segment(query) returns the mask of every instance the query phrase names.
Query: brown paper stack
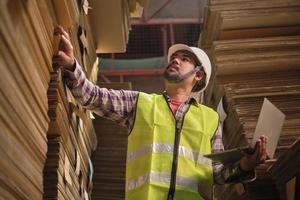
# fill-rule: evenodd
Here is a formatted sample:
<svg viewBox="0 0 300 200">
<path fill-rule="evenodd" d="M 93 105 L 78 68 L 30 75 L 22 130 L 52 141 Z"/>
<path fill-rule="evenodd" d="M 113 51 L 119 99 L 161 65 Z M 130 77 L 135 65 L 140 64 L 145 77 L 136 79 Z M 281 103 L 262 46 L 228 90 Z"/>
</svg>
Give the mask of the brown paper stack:
<svg viewBox="0 0 300 200">
<path fill-rule="evenodd" d="M 276 178 L 277 185 L 284 187 L 286 183 L 292 179 L 299 171 L 300 165 L 300 159 L 299 155 L 300 151 L 300 138 L 298 138 L 291 146 L 289 150 L 286 151 L 284 155 L 279 158 L 278 160 L 269 170 Z"/>
<path fill-rule="evenodd" d="M 44 199 L 52 198 L 59 199 L 71 199 L 86 198 L 91 196 L 92 186 L 93 168 L 90 157 L 93 150 L 95 150 L 97 145 L 97 140 L 93 126 L 90 117 L 90 113 L 84 110 L 78 105 L 68 89 L 64 84 L 61 76 L 61 72 L 56 70 L 51 73 L 51 78 L 48 91 L 49 109 L 48 113 L 51 121 L 50 122 L 48 133 L 48 144 L 49 148 L 47 154 L 47 159 L 44 170 Z M 92 38 L 87 17 L 83 12 L 83 9 L 79 14 L 78 7 L 70 5 L 70 1 L 66 2 L 63 6 L 61 1 L 54 2 L 54 6 L 56 3 L 60 7 L 65 6 L 64 10 L 68 10 L 70 14 L 70 22 L 64 26 L 74 26 L 74 29 L 70 29 L 69 32 L 77 60 L 83 67 L 87 77 L 93 77 L 98 72 L 92 69 L 96 56 L 92 40 L 87 38 Z M 60 19 L 59 12 L 55 14 Z M 67 11 L 61 14 L 67 15 Z M 63 17 L 68 18 L 68 16 Z"/>
<path fill-rule="evenodd" d="M 148 3 L 148 0 L 131 0 L 123 1 L 119 0 L 111 1 L 106 1 L 90 0 L 90 5 L 92 9 L 90 10 L 91 20 L 91 25 L 96 46 L 96 53 L 121 53 L 126 51 L 126 47 L 129 37 L 129 33 L 131 29 L 130 18 L 132 14 L 137 13 L 141 13 L 142 7 L 146 7 Z"/>
<path fill-rule="evenodd" d="M 300 31 L 299 27 L 300 21 L 300 5 L 298 1 L 269 0 L 257 1 L 248 0 L 244 1 L 236 0 L 212 0 L 207 3 L 203 30 L 201 34 L 200 45 L 209 55 L 212 63 L 213 71 L 211 80 L 204 97 L 205 103 L 216 109 L 222 97 L 224 109 L 227 113 L 227 117 L 224 123 L 223 135 L 224 143 L 226 149 L 249 144 L 252 140 L 264 96 L 266 97 L 287 116 L 282 131 L 275 154 L 275 160 L 261 165 L 257 168 L 257 180 L 246 185 L 246 191 L 242 184 L 222 186 L 217 187 L 215 194 L 216 198 L 223 199 L 277 199 L 284 194 L 280 194 L 280 189 L 276 188 L 276 182 L 272 174 L 267 172 L 268 168 L 290 148 L 293 143 L 300 135 L 300 77 Z M 261 191 L 262 186 L 267 189 Z"/>
<path fill-rule="evenodd" d="M 0 138 L 0 199 L 42 199 L 43 191 L 43 169 L 46 158 L 47 146 L 47 134 L 49 119 L 47 114 L 48 108 L 48 102 L 46 93 L 50 76 L 49 72 L 51 65 L 52 50 L 47 47 L 51 47 L 51 40 L 47 37 L 40 13 L 40 12 L 31 13 L 36 6 L 35 1 L 29 1 L 27 7 L 24 6 L 25 1 L 1 1 L 0 6 L 0 66 L 1 70 L 0 87 Z M 44 42 L 39 41 L 42 37 Z M 45 47 L 40 51 L 41 46 Z"/>
<path fill-rule="evenodd" d="M 1 74 L 0 117 L 1 130 L 0 137 L 0 199 L 54 199 L 79 199 L 90 195 L 92 187 L 91 179 L 93 170 L 90 157 L 97 144 L 97 140 L 89 113 L 77 106 L 74 100 L 67 96 L 66 91 L 60 72 L 52 67 L 52 57 L 57 51 L 59 40 L 53 37 L 53 30 L 56 25 L 61 24 L 70 35 L 77 61 L 82 65 L 88 77 L 93 77 L 93 82 L 96 82 L 97 71 L 93 67 L 96 58 L 95 49 L 87 17 L 84 13 L 80 3 L 76 1 L 52 1 L 36 0 L 30 1 L 15 0 L 11 1 L 0 1 L 0 24 L 1 31 L 0 60 Z"/>
<path fill-rule="evenodd" d="M 287 1 L 285 0 L 263 0 L 259 1 L 253 0 L 208 0 L 205 9 L 204 26 L 201 35 L 200 45 L 203 47 L 211 46 L 214 41 L 219 40 L 224 40 L 242 38 L 255 38 L 273 36 L 294 35 L 300 33 L 300 2 L 296 0 Z"/>
<path fill-rule="evenodd" d="M 90 158 L 92 150 L 95 150 L 97 143 L 97 139 L 93 127 L 89 118 L 89 113 L 85 112 L 77 106 L 69 91 L 64 86 L 60 76 L 60 71 L 51 72 L 51 79 L 48 90 L 49 110 L 48 114 L 50 118 L 50 123 L 48 133 L 48 146 L 47 159 L 44 170 L 44 198 L 47 199 L 55 198 L 62 199 L 76 199 L 80 197 L 84 197 L 85 193 L 89 193 L 89 197 L 92 189 L 92 183 L 90 182 L 90 178 L 93 174 Z"/>
<path fill-rule="evenodd" d="M 127 140 L 128 134 L 126 128 L 117 125 L 113 122 L 98 116 L 96 116 L 95 120 L 93 121 L 95 129 L 97 133 L 98 141 L 99 142 L 97 150 L 93 154 L 92 158 L 95 170 L 94 180 L 93 178 L 94 185 L 92 195 L 92 199 L 110 199 L 121 200 L 125 199 L 125 172 L 126 166 L 127 144 Z M 131 84 L 127 82 L 125 83 L 98 83 L 99 86 L 111 89 L 131 89 Z"/>
<path fill-rule="evenodd" d="M 89 4 L 89 0 L 54 0 L 50 1 L 42 0 L 2 0 L 0 4 L 0 66 L 1 70 L 0 125 L 0 199 L 86 199 L 90 199 L 93 186 L 92 180 L 94 172 L 93 165 L 91 161 L 91 153 L 96 149 L 97 139 L 91 118 L 91 113 L 83 109 L 78 105 L 66 87 L 60 69 L 52 64 L 52 58 L 58 51 L 60 38 L 54 37 L 54 28 L 60 24 L 69 34 L 77 62 L 81 65 L 86 75 L 93 83 L 97 83 L 98 65 L 96 58 L 96 50 L 104 45 L 120 47 L 124 48 L 128 39 L 128 32 L 130 28 L 130 13 L 147 5 L 148 0 L 112 1 L 101 1 L 105 5 L 99 7 Z M 91 30 L 90 23 L 103 21 L 108 27 L 101 26 Z M 94 38 L 98 39 L 98 30 L 106 30 L 101 37 L 107 37 L 108 44 Z M 118 23 L 114 24 L 112 18 L 103 16 L 105 13 L 116 19 Z M 113 37 L 121 34 L 121 40 Z M 93 8 L 94 14 L 89 13 Z M 108 30 L 111 26 L 114 30 Z"/>
</svg>

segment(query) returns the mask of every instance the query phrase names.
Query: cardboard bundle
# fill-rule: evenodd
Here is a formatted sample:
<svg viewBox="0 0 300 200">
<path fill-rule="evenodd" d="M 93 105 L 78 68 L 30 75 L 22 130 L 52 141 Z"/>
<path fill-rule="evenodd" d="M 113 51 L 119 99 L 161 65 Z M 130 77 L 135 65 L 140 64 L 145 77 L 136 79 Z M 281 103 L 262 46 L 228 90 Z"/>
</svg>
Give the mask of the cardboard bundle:
<svg viewBox="0 0 300 200">
<path fill-rule="evenodd" d="M 271 173 L 265 173 L 269 167 L 288 150 L 293 143 L 299 138 L 300 128 L 299 114 L 300 110 L 300 70 L 299 66 L 300 44 L 300 36 L 284 36 L 280 37 L 275 37 L 251 39 L 241 39 L 221 41 L 214 41 L 211 52 L 211 57 L 214 73 L 205 96 L 206 103 L 216 109 L 222 98 L 223 106 L 227 114 L 227 118 L 224 122 L 223 135 L 224 144 L 226 149 L 247 145 L 251 143 L 264 97 L 267 98 L 286 115 L 286 117 L 276 150 L 274 160 L 261 165 L 256 169 L 257 177 L 259 181 L 247 184 L 248 198 L 253 199 L 262 198 L 260 193 L 256 191 L 261 185 L 277 192 L 264 193 L 264 198 L 269 199 L 276 198 L 280 195 L 276 189 L 276 182 L 272 181 Z M 217 188 L 216 192 L 219 198 L 224 195 L 236 198 L 244 198 L 245 190 L 243 186 L 237 185 L 222 187 Z"/>
<path fill-rule="evenodd" d="M 44 170 L 44 199 L 54 198 L 57 199 L 77 199 L 80 197 L 85 198 L 86 195 L 91 196 L 92 184 L 89 179 L 93 172 L 90 159 L 92 150 L 95 150 L 97 143 L 94 130 L 86 113 L 80 110 L 73 100 L 67 96 L 59 71 L 51 72 L 51 79 L 48 90 L 49 108 L 48 114 L 51 120 L 48 132 L 48 146 L 47 159 Z"/>
<path fill-rule="evenodd" d="M 289 150 L 285 152 L 285 154 L 278 159 L 276 163 L 275 162 L 268 171 L 275 177 L 276 177 L 276 181 L 277 185 L 282 186 L 284 187 L 287 182 L 289 181 L 299 173 L 300 167 L 299 152 L 300 154 L 300 138 L 298 138 L 291 146 Z M 295 186 L 294 189 L 296 188 Z"/>
<path fill-rule="evenodd" d="M 48 114 L 51 120 L 48 131 L 48 144 L 49 148 L 47 154 L 47 159 L 44 170 L 44 199 L 52 198 L 59 199 L 77 199 L 81 198 L 86 199 L 90 199 L 92 188 L 93 166 L 90 158 L 92 151 L 96 149 L 97 145 L 97 140 L 91 119 L 91 113 L 82 109 L 76 102 L 68 88 L 65 85 L 61 76 L 61 71 L 54 69 L 51 75 L 48 92 L 49 109 Z M 87 38 L 92 38 L 89 28 L 89 23 L 85 14 L 81 10 L 81 14 L 78 17 L 71 17 L 72 20 L 70 24 L 74 27 L 68 31 L 73 45 L 76 58 L 81 65 L 87 77 L 92 77 L 96 82 L 95 74 L 97 74 L 93 63 L 96 59 L 96 56 L 92 40 Z M 70 9 L 75 7 L 65 4 L 73 16 L 78 14 L 76 9 Z M 52 177 L 52 181 L 48 181 L 49 177 Z M 51 162 L 55 160 L 55 165 Z M 56 2 L 60 5 L 61 2 Z"/>
<path fill-rule="evenodd" d="M 233 79 L 238 79 L 240 75 L 246 74 L 261 74 L 269 72 L 297 70 L 299 69 L 300 53 L 300 36 L 284 36 L 280 37 L 274 37 L 250 39 L 242 39 L 219 41 L 214 42 L 212 48 L 211 53 L 212 73 L 211 80 L 205 95 L 206 97 L 206 102 L 211 102 L 215 108 L 222 95 L 222 88 L 219 88 L 218 80 L 220 82 L 222 78 L 227 76 Z M 212 91 L 214 95 L 221 94 L 217 97 L 212 97 Z M 231 82 L 229 78 L 227 82 Z M 256 85 L 260 85 L 259 81 Z"/>
<path fill-rule="evenodd" d="M 0 44 L 0 53 L 1 83 L 0 89 L 1 93 L 0 98 L 0 124 L 1 129 L 0 134 L 0 186 L 1 190 L 0 195 L 0 199 L 42 199 L 43 189 L 43 168 L 46 157 L 47 147 L 47 140 L 46 135 L 49 119 L 47 115 L 48 107 L 46 94 L 49 77 L 49 67 L 44 56 L 49 55 L 47 51 L 39 51 L 39 42 L 37 38 L 44 36 L 40 31 L 36 31 L 34 27 L 37 27 L 40 22 L 38 18 L 32 25 L 32 13 L 29 13 L 27 8 L 23 7 L 22 1 L 1 1 L 0 6 Z M 32 2 L 28 4 L 31 6 Z"/>
<path fill-rule="evenodd" d="M 91 8 L 90 15 L 91 25 L 94 38 L 96 45 L 96 53 L 121 53 L 126 51 L 126 47 L 129 37 L 129 32 L 131 29 L 130 21 L 131 13 L 134 13 L 137 9 L 141 10 L 141 7 L 146 7 L 148 3 L 148 0 L 124 0 L 106 1 L 90 0 L 90 4 Z"/>
<path fill-rule="evenodd" d="M 299 136 L 300 125 L 299 118 L 300 78 L 299 58 L 300 50 L 300 31 L 299 27 L 300 11 L 299 1 L 271 0 L 256 1 L 252 0 L 210 0 L 206 4 L 203 30 L 200 36 L 199 44 L 207 53 L 211 59 L 213 71 L 210 83 L 203 98 L 205 103 L 216 109 L 222 105 L 228 116 L 223 123 L 223 136 L 225 148 L 228 149 L 249 144 L 252 140 L 263 99 L 267 98 L 287 116 L 285 121 L 275 154 L 275 159 L 259 166 L 256 170 L 257 176 L 257 181 L 246 185 L 247 189 L 242 185 L 238 184 L 216 188 L 216 198 L 225 199 L 276 199 L 281 196 L 271 174 L 266 171 L 278 158 L 285 153 Z M 260 187 L 269 188 L 263 192 L 259 192 Z"/>
<path fill-rule="evenodd" d="M 92 199 L 116 199 L 123 200 L 125 197 L 125 171 L 126 167 L 127 147 L 127 140 L 128 134 L 126 128 L 120 126 L 111 121 L 95 115 L 95 120 L 93 121 L 95 129 L 97 133 L 98 141 L 99 142 L 97 150 L 93 154 L 92 158 L 95 170 L 94 171 L 95 175 L 93 181 L 94 183 L 92 195 Z M 131 83 L 98 83 L 99 86 L 111 89 L 131 89 Z"/>
<path fill-rule="evenodd" d="M 204 48 L 211 46 L 214 41 L 219 40 L 224 40 L 242 38 L 253 38 L 274 36 L 293 35 L 300 33 L 300 2 L 296 0 L 287 1 L 285 0 L 264 0 L 260 1 L 250 0 L 209 0 L 205 8 L 204 28 L 201 34 L 200 46 Z"/>
<path fill-rule="evenodd" d="M 129 36 L 130 24 L 130 15 L 128 1 L 117 0 L 115 1 L 103 1 L 91 0 L 91 7 L 94 8 L 90 11 L 91 13 L 91 23 L 93 31 L 94 37 L 97 47 L 96 49 L 97 53 L 125 52 Z"/>
<path fill-rule="evenodd" d="M 104 1 L 93 1 L 90 5 L 88 0 L 33 0 L 29 1 L 17 0 L 9 1 L 5 0 L 0 2 L 0 43 L 0 65 L 3 78 L 1 78 L 0 117 L 1 130 L 0 153 L 0 199 L 90 199 L 93 186 L 92 180 L 94 171 L 90 153 L 96 149 L 97 139 L 91 118 L 92 114 L 79 106 L 65 86 L 60 70 L 52 66 L 52 58 L 57 53 L 60 39 L 54 36 L 54 28 L 60 24 L 68 33 L 73 47 L 76 60 L 82 67 L 85 74 L 93 83 L 97 83 L 98 67 L 96 52 L 103 47 L 112 47 L 108 53 L 125 50 L 130 27 L 130 13 L 137 11 L 141 14 L 141 8 L 147 5 L 148 0 Z M 89 24 L 96 25 L 92 30 Z M 99 29 L 102 34 L 99 39 Z M 94 13 L 89 12 L 91 7 Z"/>
<path fill-rule="evenodd" d="M 207 103 L 212 107 L 216 108 L 221 98 L 224 97 L 224 105 L 228 115 L 224 125 L 225 131 L 224 135 L 225 141 L 226 148 L 244 145 L 251 141 L 256 124 L 257 119 L 262 103 L 263 98 L 266 97 L 288 116 L 278 145 L 277 153 L 287 148 L 299 136 L 295 133 L 299 130 L 298 114 L 300 91 L 300 81 L 299 76 L 300 70 L 298 65 L 300 54 L 300 36 L 290 36 L 288 37 L 278 37 L 254 39 L 244 39 L 214 42 L 212 53 L 213 58 L 212 61 L 216 73 L 212 79 L 205 98 Z"/>
<path fill-rule="evenodd" d="M 92 66 L 96 58 L 95 49 L 87 17 L 83 10 L 81 2 L 77 1 L 39 1 L 35 0 L 29 1 L 15 0 L 11 1 L 1 1 L 0 6 L 1 37 L 0 54 L 1 79 L 0 116 L 1 137 L 0 154 L 0 199 L 47 199 L 51 198 L 60 199 L 76 199 L 83 198 L 87 199 L 91 192 L 93 168 L 90 157 L 92 151 L 97 147 L 97 140 L 90 116 L 90 113 L 77 106 L 74 100 L 68 95 L 59 70 L 52 68 L 52 57 L 57 52 L 58 40 L 53 37 L 53 30 L 56 25 L 61 24 L 70 35 L 77 61 L 82 64 L 87 76 L 92 78 L 96 82 L 97 69 Z"/>
</svg>

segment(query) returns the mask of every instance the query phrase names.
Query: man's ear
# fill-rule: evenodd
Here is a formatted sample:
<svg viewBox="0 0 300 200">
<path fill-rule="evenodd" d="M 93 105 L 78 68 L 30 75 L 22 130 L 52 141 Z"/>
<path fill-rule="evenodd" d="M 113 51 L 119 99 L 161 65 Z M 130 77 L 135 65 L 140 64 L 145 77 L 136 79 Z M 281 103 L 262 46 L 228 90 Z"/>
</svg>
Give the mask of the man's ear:
<svg viewBox="0 0 300 200">
<path fill-rule="evenodd" d="M 203 78 L 204 73 L 201 69 L 200 71 L 196 72 L 195 78 L 198 82 L 199 81 Z"/>
</svg>

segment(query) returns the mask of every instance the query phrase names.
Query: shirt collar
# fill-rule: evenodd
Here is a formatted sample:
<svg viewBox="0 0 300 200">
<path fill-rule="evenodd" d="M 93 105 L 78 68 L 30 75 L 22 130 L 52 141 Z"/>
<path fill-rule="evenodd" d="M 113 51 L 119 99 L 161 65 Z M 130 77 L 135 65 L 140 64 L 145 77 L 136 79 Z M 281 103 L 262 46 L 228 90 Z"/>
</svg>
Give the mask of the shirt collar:
<svg viewBox="0 0 300 200">
<path fill-rule="evenodd" d="M 185 103 L 192 104 L 198 107 L 199 105 L 199 103 L 196 98 L 190 95 L 188 99 Z M 163 91 L 163 94 L 164 96 L 167 100 L 169 103 L 171 101 L 170 97 L 167 95 L 166 91 Z"/>
</svg>

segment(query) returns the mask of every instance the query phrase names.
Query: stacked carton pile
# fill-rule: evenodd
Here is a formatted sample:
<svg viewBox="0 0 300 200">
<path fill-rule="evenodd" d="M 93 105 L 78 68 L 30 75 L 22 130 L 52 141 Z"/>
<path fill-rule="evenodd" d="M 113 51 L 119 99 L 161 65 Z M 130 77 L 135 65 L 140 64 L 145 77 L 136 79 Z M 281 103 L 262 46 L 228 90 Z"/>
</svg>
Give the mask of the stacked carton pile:
<svg viewBox="0 0 300 200">
<path fill-rule="evenodd" d="M 300 103 L 300 68 L 299 64 L 300 50 L 300 37 L 299 26 L 300 6 L 299 2 L 295 1 L 268 0 L 260 1 L 246 0 L 248 1 L 229 0 L 216 1 L 210 0 L 206 7 L 204 29 L 202 33 L 200 46 L 206 50 L 210 57 L 214 71 L 209 87 L 205 94 L 205 103 L 215 108 L 217 107 L 221 99 L 223 99 L 223 105 L 227 113 L 227 117 L 224 123 L 224 138 L 225 148 L 230 148 L 247 144 L 252 140 L 263 98 L 266 97 L 285 114 L 286 118 L 276 151 L 274 161 L 288 150 L 293 143 L 300 135 L 300 123 L 299 119 Z M 225 186 L 217 188 L 216 198 L 240 199 L 244 198 L 257 199 L 278 199 L 280 190 L 276 192 L 276 186 L 270 174 L 266 172 L 272 161 L 260 166 L 257 170 L 257 181 L 246 185 L 246 194 L 242 185 Z M 258 188 L 262 187 L 267 188 L 263 194 Z"/>
<path fill-rule="evenodd" d="M 91 24 L 96 44 L 96 53 L 116 53 L 125 52 L 127 43 L 129 38 L 129 31 L 131 30 L 130 21 L 130 16 L 139 17 L 143 11 L 142 7 L 146 7 L 148 3 L 148 0 L 120 0 L 108 1 L 90 0 L 92 9 L 91 10 Z"/>
<path fill-rule="evenodd" d="M 47 136 L 48 140 L 48 147 L 47 158 L 44 169 L 44 198 L 48 199 L 52 198 L 57 199 L 77 199 L 80 197 L 85 198 L 91 196 L 92 186 L 93 167 L 91 161 L 91 152 L 96 149 L 97 143 L 96 135 L 88 112 L 84 112 L 75 102 L 68 89 L 64 87 L 60 74 L 60 71 L 51 72 L 51 78 L 48 91 L 49 110 L 48 113 L 50 120 Z"/>
<path fill-rule="evenodd" d="M 93 185 L 92 180 L 94 171 L 91 160 L 91 154 L 97 145 L 97 137 L 91 120 L 90 113 L 78 106 L 64 83 L 62 72 L 52 66 L 53 55 L 57 53 L 59 40 L 53 36 L 55 26 L 60 25 L 69 33 L 75 56 L 86 75 L 92 82 L 97 83 L 98 64 L 96 60 L 96 50 L 102 46 L 97 29 L 106 30 L 100 34 L 102 38 L 120 33 L 115 29 L 109 30 L 103 27 L 90 27 L 90 21 L 113 21 L 109 17 L 101 16 L 101 9 L 120 17 L 121 24 L 111 24 L 121 26 L 123 41 L 109 41 L 105 44 L 125 47 L 130 27 L 129 14 L 142 8 L 136 4 L 146 5 L 148 0 L 106 1 L 100 8 L 96 6 L 96 2 L 89 4 L 88 0 L 33 0 L 29 1 L 17 0 L 5 0 L 0 2 L 0 66 L 1 70 L 0 121 L 1 130 L 0 135 L 0 199 L 89 199 Z M 108 6 L 116 2 L 121 13 L 115 12 Z M 90 7 L 93 8 L 94 13 L 90 15 Z M 111 54 L 117 49 L 111 49 Z"/>
<path fill-rule="evenodd" d="M 12 1 L 1 1 L 0 11 L 1 31 L 1 66 L 1 72 L 3 76 L 1 80 L 1 130 L 0 171 L 1 199 L 40 199 L 44 198 L 67 199 L 78 199 L 82 196 L 87 198 L 91 188 L 92 167 L 90 160 L 91 152 L 96 148 L 97 140 L 89 114 L 77 107 L 70 95 L 66 96 L 66 90 L 61 77 L 61 72 L 52 68 L 52 57 L 57 47 L 57 39 L 54 43 L 53 31 L 55 26 L 59 24 L 63 25 L 69 33 L 74 47 L 76 58 L 82 65 L 88 77 L 96 81 L 97 71 L 92 67 L 96 58 L 95 49 L 86 15 L 81 4 L 76 1 L 28 1 L 14 0 Z"/>
<path fill-rule="evenodd" d="M 25 7 L 25 1 L 1 1 L 0 10 L 1 37 L 0 54 L 1 62 L 0 66 L 2 75 L 1 82 L 1 98 L 0 108 L 1 138 L 0 151 L 1 157 L 0 162 L 0 177 L 1 199 L 42 199 L 43 191 L 43 169 L 46 158 L 47 146 L 47 134 L 49 119 L 47 113 L 48 109 L 47 90 L 50 77 L 52 50 L 51 45 L 51 38 L 48 37 L 40 12 L 32 12 L 33 9 L 39 9 L 35 1 L 29 1 Z"/>
<path fill-rule="evenodd" d="M 94 167 L 95 168 L 93 181 L 94 183 L 93 191 L 92 195 L 92 199 L 116 199 L 121 200 L 125 199 L 125 171 L 126 167 L 127 147 L 127 140 L 128 134 L 126 128 L 120 126 L 111 121 L 95 115 L 95 119 L 93 122 L 95 129 L 97 133 L 97 137 L 99 142 L 97 150 L 93 154 L 92 158 Z M 131 89 L 131 83 L 99 83 L 99 86 L 111 89 Z"/>
</svg>

